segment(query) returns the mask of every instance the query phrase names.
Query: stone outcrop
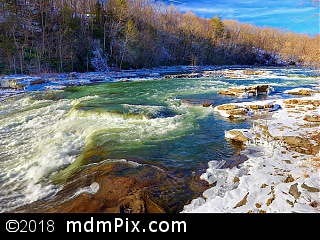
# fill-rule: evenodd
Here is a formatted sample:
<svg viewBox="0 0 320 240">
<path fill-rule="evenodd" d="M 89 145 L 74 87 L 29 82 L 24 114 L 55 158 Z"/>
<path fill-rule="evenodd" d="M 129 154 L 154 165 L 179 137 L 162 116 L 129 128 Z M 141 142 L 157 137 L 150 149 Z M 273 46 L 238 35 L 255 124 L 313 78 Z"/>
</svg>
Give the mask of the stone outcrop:
<svg viewBox="0 0 320 240">
<path fill-rule="evenodd" d="M 283 136 L 282 139 L 283 142 L 287 145 L 289 149 L 297 152 L 310 155 L 314 155 L 318 153 L 320 149 L 319 144 L 315 145 L 308 139 L 304 137 L 294 136 Z"/>
<path fill-rule="evenodd" d="M 58 192 L 54 197 L 47 199 L 41 200 L 17 209 L 13 212 L 44 213 L 120 213 L 121 211 L 131 213 L 162 213 L 166 212 L 163 208 L 152 200 L 146 188 L 147 186 L 146 182 L 139 182 L 136 176 L 118 176 L 113 172 L 122 167 L 115 163 L 103 164 L 86 168 L 71 176 L 64 185 L 63 189 Z M 88 191 L 93 184 L 97 186 L 95 191 Z"/>
<path fill-rule="evenodd" d="M 243 133 L 243 131 L 241 131 L 234 129 L 235 130 L 230 130 L 225 133 L 226 138 L 227 138 L 233 141 L 240 142 L 242 144 L 246 144 L 246 143 L 251 141 L 251 138 L 250 138 Z"/>
<path fill-rule="evenodd" d="M 235 96 L 239 97 L 243 96 L 247 97 L 260 95 L 265 94 L 269 94 L 274 91 L 274 89 L 268 85 L 258 85 L 254 86 L 250 86 L 235 88 L 229 88 L 223 91 L 217 92 L 220 94 L 224 95 Z"/>
<path fill-rule="evenodd" d="M 127 162 L 110 162 L 80 167 L 77 171 L 67 178 L 61 190 L 54 196 L 31 203 L 18 208 L 13 211 L 15 213 L 172 213 L 179 212 L 184 205 L 180 201 L 181 207 L 174 202 L 174 194 L 171 192 L 177 192 L 181 195 L 186 192 L 185 185 L 187 180 L 189 184 L 188 192 L 203 192 L 208 186 L 205 182 L 201 181 L 196 177 L 190 180 L 174 178 L 170 174 L 151 165 L 141 165 L 141 167 L 133 167 Z M 125 175 L 126 170 L 131 173 Z"/>
<path fill-rule="evenodd" d="M 290 105 L 295 105 L 293 106 L 302 105 L 311 105 L 315 107 L 316 107 L 320 106 L 320 100 L 316 100 L 312 99 L 314 100 L 304 99 L 288 99 L 283 101 L 287 106 L 285 107 L 290 107 Z"/>
<path fill-rule="evenodd" d="M 22 84 L 18 79 L 0 79 L 0 88 L 6 89 L 10 89 L 19 90 L 24 89 L 26 86 L 26 84 Z"/>
<path fill-rule="evenodd" d="M 296 88 L 294 89 L 285 91 L 284 93 L 290 94 L 293 95 L 311 96 L 317 92 L 317 91 L 314 90 L 309 88 Z"/>
<path fill-rule="evenodd" d="M 252 112 L 257 110 L 262 112 L 263 111 L 267 113 L 268 112 L 276 111 L 282 107 L 278 104 L 270 103 L 267 102 L 263 104 L 259 104 L 249 103 L 241 105 L 233 104 L 224 104 L 214 107 L 214 110 L 218 112 L 222 115 L 231 119 L 238 118 L 243 118 L 247 116 L 249 112 Z"/>
</svg>

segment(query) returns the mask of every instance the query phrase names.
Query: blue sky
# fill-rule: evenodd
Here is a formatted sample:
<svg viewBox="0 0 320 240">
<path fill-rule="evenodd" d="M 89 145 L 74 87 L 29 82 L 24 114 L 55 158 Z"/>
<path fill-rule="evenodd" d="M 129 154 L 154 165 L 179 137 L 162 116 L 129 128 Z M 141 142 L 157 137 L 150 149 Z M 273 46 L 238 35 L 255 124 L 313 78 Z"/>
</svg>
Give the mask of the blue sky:
<svg viewBox="0 0 320 240">
<path fill-rule="evenodd" d="M 319 0 L 316 6 L 311 0 L 210 0 L 202 0 L 198 1 L 188 0 L 163 0 L 163 2 L 174 4 L 182 11 L 190 10 L 200 17 L 211 18 L 215 16 L 218 13 L 221 19 L 232 19 L 244 23 L 249 23 L 254 25 L 263 27 L 266 26 L 279 28 L 297 33 L 303 33 L 312 35 L 315 34 L 320 34 L 319 23 Z"/>
</svg>

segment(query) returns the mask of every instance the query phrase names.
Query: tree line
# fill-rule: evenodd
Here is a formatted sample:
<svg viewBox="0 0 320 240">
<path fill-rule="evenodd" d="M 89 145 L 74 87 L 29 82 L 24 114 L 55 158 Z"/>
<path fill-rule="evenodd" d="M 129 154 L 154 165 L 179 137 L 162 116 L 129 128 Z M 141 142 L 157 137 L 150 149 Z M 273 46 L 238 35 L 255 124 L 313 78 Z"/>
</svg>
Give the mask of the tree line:
<svg viewBox="0 0 320 240">
<path fill-rule="evenodd" d="M 268 27 L 258 27 L 250 24 L 246 24 L 233 20 L 222 20 L 218 14 L 211 19 L 200 18 L 190 11 L 183 13 L 176 7 L 152 0 L 11 0 L 0 0 L 0 73 L 5 74 L 10 73 L 25 74 L 49 72 L 96 71 L 107 71 L 114 69 L 147 68 L 168 65 L 224 65 L 243 64 L 248 65 L 257 64 L 266 65 L 278 64 L 280 60 L 285 63 L 319 67 L 320 57 L 319 49 L 320 35 L 310 36 Z"/>
</svg>

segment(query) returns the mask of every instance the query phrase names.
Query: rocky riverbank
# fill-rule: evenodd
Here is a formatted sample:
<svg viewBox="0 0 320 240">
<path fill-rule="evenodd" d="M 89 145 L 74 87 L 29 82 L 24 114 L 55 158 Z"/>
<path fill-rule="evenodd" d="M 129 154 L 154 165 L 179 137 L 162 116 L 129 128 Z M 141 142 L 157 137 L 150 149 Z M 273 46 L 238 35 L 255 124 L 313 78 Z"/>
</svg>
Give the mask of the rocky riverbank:
<svg viewBox="0 0 320 240">
<path fill-rule="evenodd" d="M 186 205 L 183 212 L 203 212 L 219 213 L 229 212 L 258 213 L 295 212 L 320 212 L 320 166 L 320 93 L 313 93 L 312 96 L 306 97 L 275 100 L 271 101 L 245 102 L 217 106 L 213 109 L 223 116 L 230 118 L 249 118 L 253 126 L 249 129 L 233 129 L 225 132 L 225 136 L 229 141 L 233 141 L 243 145 L 241 153 L 247 156 L 248 160 L 234 168 L 223 169 L 221 164 L 213 161 L 209 163 L 209 169 L 200 177 L 209 182 L 212 187 L 205 191 L 202 197 L 193 200 L 191 204 Z"/>
</svg>

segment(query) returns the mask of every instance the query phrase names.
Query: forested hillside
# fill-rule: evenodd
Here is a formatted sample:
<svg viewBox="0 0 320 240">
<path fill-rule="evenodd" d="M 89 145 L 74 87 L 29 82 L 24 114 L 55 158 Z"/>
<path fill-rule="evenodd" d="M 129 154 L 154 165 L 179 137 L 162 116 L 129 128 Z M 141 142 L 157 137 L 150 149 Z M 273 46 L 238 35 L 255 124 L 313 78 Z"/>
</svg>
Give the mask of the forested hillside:
<svg viewBox="0 0 320 240">
<path fill-rule="evenodd" d="M 152 67 L 167 65 L 212 65 L 257 64 L 267 65 L 282 64 L 294 64 L 319 67 L 320 57 L 319 47 L 320 41 L 320 36 L 309 36 L 267 27 L 260 27 L 231 20 L 221 20 L 218 14 L 212 19 L 199 18 L 191 12 L 181 13 L 178 8 L 149 0 L 28 0 L 0 0 L 0 73 L 5 74 L 9 73 L 24 74 L 52 72 L 89 71 L 107 71 L 111 69 L 122 69 Z"/>
</svg>

